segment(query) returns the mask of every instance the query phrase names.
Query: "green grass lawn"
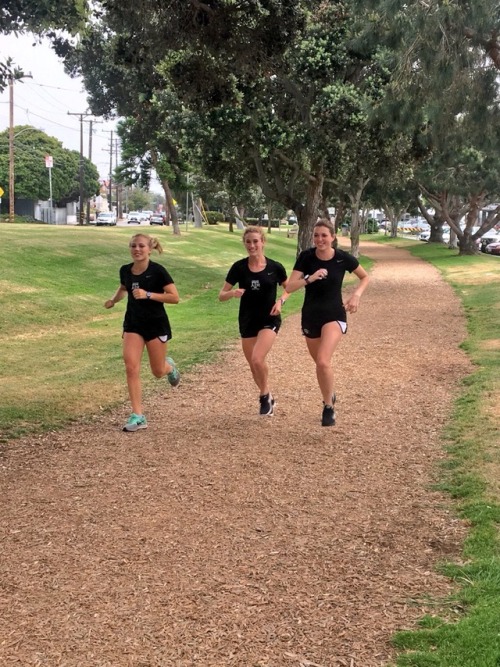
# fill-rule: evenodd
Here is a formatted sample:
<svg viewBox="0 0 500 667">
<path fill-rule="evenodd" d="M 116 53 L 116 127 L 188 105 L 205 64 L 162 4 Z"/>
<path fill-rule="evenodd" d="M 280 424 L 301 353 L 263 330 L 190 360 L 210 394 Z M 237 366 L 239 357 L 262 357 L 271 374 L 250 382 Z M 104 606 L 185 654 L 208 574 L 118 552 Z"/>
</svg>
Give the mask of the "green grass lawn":
<svg viewBox="0 0 500 667">
<path fill-rule="evenodd" d="M 1 273 L 0 284 L 0 339 L 2 350 L 0 361 L 0 438 L 4 440 L 24 434 L 58 427 L 75 418 L 109 409 L 127 399 L 124 368 L 121 355 L 121 330 L 126 301 L 122 301 L 111 310 L 104 309 L 103 302 L 112 296 L 118 286 L 120 266 L 131 261 L 128 246 L 129 239 L 138 228 L 77 227 L 6 223 L 0 225 L 3 242 L 0 248 Z M 173 338 L 169 351 L 183 370 L 208 361 L 238 337 L 237 319 L 238 301 L 219 303 L 217 297 L 230 264 L 246 254 L 239 232 L 230 233 L 226 225 L 182 229 L 182 236 L 175 237 L 169 228 L 147 228 L 143 230 L 159 237 L 165 251 L 161 256 L 153 252 L 153 259 L 162 262 L 172 274 L 180 292 L 181 304 L 167 307 L 173 330 Z M 269 256 L 283 263 L 290 273 L 296 254 L 296 239 L 286 239 L 286 231 L 272 230 L 265 249 Z M 284 316 L 297 311 L 302 303 L 301 294 L 294 294 L 287 302 Z M 159 387 L 144 363 L 143 381 L 146 392 Z"/>
</svg>

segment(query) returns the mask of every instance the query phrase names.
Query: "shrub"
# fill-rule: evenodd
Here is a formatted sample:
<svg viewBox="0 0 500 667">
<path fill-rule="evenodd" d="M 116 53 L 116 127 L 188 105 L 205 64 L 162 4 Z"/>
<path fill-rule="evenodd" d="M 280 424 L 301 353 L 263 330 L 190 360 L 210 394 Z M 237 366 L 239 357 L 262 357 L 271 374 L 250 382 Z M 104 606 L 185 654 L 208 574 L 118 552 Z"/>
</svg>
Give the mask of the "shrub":
<svg viewBox="0 0 500 667">
<path fill-rule="evenodd" d="M 206 211 L 205 214 L 209 225 L 216 225 L 222 222 L 224 222 L 225 218 L 224 214 L 222 212 L 216 211 Z"/>
</svg>

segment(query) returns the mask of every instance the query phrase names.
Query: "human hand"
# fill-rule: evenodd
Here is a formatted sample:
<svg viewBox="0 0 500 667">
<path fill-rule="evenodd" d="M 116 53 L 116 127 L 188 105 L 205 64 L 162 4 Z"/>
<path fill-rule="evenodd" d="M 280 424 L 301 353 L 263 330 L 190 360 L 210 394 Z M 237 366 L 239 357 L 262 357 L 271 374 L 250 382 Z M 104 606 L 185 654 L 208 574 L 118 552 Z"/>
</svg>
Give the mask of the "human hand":
<svg viewBox="0 0 500 667">
<path fill-rule="evenodd" d="M 318 269 L 311 277 L 310 279 L 313 278 L 315 282 L 317 280 L 322 280 L 326 278 L 328 274 L 328 273 L 327 269 Z"/>
<path fill-rule="evenodd" d="M 350 313 L 353 313 L 357 312 L 359 305 L 360 298 L 358 295 L 354 294 L 345 302 L 344 306 L 346 311 Z"/>
<path fill-rule="evenodd" d="M 238 288 L 234 290 L 232 292 L 234 298 L 241 298 L 243 295 L 246 289 Z"/>
<path fill-rule="evenodd" d="M 141 299 L 146 299 L 146 291 L 142 289 L 138 288 L 132 290 L 132 294 L 134 298 L 138 300 Z"/>
<path fill-rule="evenodd" d="M 275 316 L 280 315 L 281 313 L 282 304 L 280 299 L 277 300 L 270 312 L 270 315 Z"/>
<path fill-rule="evenodd" d="M 115 302 L 111 299 L 109 299 L 105 301 L 104 306 L 107 310 L 108 309 L 112 308 L 115 304 Z"/>
</svg>

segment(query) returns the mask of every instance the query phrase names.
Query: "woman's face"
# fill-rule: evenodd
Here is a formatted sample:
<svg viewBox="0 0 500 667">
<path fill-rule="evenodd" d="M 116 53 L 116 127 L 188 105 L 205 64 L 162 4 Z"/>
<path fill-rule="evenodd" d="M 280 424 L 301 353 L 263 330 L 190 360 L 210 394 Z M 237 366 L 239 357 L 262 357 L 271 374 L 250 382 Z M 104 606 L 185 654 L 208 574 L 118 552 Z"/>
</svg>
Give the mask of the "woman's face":
<svg viewBox="0 0 500 667">
<path fill-rule="evenodd" d="M 262 236 L 257 232 L 252 232 L 245 235 L 244 240 L 244 244 L 246 248 L 249 255 L 255 255 L 260 253 L 263 251 L 264 243 Z"/>
<path fill-rule="evenodd" d="M 151 251 L 148 240 L 146 237 L 140 235 L 132 238 L 129 244 L 131 255 L 134 260 L 141 260 L 147 258 L 151 253 Z"/>
<path fill-rule="evenodd" d="M 334 237 L 329 228 L 321 225 L 314 228 L 313 237 L 313 242 L 316 248 L 321 249 L 331 248 Z"/>
</svg>

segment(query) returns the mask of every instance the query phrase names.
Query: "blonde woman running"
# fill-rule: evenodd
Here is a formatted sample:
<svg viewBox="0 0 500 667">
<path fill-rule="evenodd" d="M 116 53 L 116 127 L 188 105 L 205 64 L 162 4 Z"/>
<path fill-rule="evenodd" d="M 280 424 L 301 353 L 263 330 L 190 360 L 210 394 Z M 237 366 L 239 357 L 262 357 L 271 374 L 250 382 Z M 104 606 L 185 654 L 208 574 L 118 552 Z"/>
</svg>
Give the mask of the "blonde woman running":
<svg viewBox="0 0 500 667">
<path fill-rule="evenodd" d="M 126 371 L 127 382 L 132 412 L 123 430 L 129 432 L 147 428 L 147 422 L 143 412 L 140 373 L 143 352 L 146 347 L 152 374 L 158 378 L 166 376 L 171 386 L 176 387 L 180 381 L 180 375 L 172 358 L 166 357 L 168 341 L 172 338 L 171 328 L 164 304 L 177 304 L 179 300 L 178 291 L 170 274 L 163 266 L 150 260 L 152 250 L 163 252 L 161 245 L 156 238 L 146 234 L 138 233 L 131 238 L 129 246 L 133 262 L 120 267 L 120 284 L 113 297 L 104 303 L 105 308 L 110 309 L 119 301 L 128 296 L 126 311 L 123 324 L 123 355 Z"/>
</svg>

